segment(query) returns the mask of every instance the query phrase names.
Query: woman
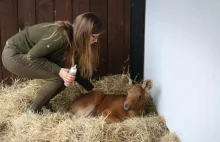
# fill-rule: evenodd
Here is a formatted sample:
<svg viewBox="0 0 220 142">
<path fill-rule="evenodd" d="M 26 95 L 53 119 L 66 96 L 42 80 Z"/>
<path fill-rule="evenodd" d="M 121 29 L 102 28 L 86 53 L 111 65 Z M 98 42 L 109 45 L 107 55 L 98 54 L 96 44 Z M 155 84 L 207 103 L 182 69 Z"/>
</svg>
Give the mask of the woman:
<svg viewBox="0 0 220 142">
<path fill-rule="evenodd" d="M 5 68 L 16 75 L 28 78 L 45 79 L 46 81 L 44 85 L 40 89 L 33 103 L 27 112 L 30 113 L 40 112 L 43 106 L 47 106 L 52 98 L 63 90 L 65 90 L 64 81 L 71 84 L 76 80 L 81 85 L 88 91 L 91 91 L 94 87 L 88 79 L 92 76 L 94 70 L 97 68 L 99 60 L 99 49 L 98 38 L 103 30 L 103 26 L 101 20 L 93 13 L 90 12 L 79 15 L 74 21 L 73 25 L 66 21 L 60 21 L 53 24 L 44 23 L 31 26 L 11 37 L 7 42 L 2 54 L 2 61 Z M 75 65 L 76 63 L 78 68 L 76 76 L 73 76 L 68 73 L 70 67 Z"/>
</svg>

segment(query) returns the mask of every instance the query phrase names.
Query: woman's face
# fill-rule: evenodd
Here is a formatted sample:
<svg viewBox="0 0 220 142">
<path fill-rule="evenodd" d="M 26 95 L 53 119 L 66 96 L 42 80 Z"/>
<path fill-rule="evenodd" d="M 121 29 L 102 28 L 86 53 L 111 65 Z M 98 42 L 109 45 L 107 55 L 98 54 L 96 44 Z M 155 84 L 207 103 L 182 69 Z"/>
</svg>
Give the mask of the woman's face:
<svg viewBox="0 0 220 142">
<path fill-rule="evenodd" d="M 91 34 L 90 39 L 90 43 L 91 45 L 97 42 L 98 38 L 99 38 L 100 34 Z"/>
</svg>

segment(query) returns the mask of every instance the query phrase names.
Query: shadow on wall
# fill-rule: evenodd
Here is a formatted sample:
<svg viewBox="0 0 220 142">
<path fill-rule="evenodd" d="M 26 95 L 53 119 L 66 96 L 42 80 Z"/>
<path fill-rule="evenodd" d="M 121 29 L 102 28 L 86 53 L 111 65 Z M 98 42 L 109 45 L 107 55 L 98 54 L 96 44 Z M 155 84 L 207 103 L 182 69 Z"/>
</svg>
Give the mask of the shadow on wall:
<svg viewBox="0 0 220 142">
<path fill-rule="evenodd" d="M 156 87 L 158 88 L 154 88 L 154 92 L 152 93 L 153 95 L 152 94 L 153 100 L 155 105 L 158 106 L 158 104 L 161 94 L 161 89 L 160 88 L 162 87 Z"/>
</svg>

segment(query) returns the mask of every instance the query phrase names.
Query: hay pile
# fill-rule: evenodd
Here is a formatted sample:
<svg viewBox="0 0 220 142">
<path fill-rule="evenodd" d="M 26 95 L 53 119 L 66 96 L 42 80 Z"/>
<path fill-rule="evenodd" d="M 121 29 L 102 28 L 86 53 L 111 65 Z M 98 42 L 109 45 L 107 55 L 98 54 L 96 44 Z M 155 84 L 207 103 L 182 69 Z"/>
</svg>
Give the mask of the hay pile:
<svg viewBox="0 0 220 142">
<path fill-rule="evenodd" d="M 147 102 L 145 114 L 142 118 L 131 118 L 121 123 L 113 124 L 106 124 L 103 117 L 95 118 L 87 118 L 83 117 L 70 119 L 67 113 L 67 109 L 71 101 L 77 96 L 86 91 L 77 84 L 77 83 L 66 89 L 52 100 L 53 108 L 56 113 L 45 111 L 43 115 L 34 114 L 28 115 L 24 112 L 29 108 L 35 97 L 38 90 L 44 82 L 43 80 L 22 80 L 16 79 L 11 87 L 1 84 L 0 99 L 0 142 L 11 142 L 9 141 L 17 142 L 35 141 L 66 142 L 118 142 L 170 142 L 179 142 L 179 141 L 175 134 L 169 132 L 166 126 L 165 120 L 160 116 L 157 113 L 150 94 L 146 94 L 147 98 Z M 121 80 L 122 75 L 116 75 L 114 76 L 107 76 L 98 80 L 93 80 L 95 87 L 103 90 L 110 94 L 126 94 L 127 87 Z"/>
</svg>

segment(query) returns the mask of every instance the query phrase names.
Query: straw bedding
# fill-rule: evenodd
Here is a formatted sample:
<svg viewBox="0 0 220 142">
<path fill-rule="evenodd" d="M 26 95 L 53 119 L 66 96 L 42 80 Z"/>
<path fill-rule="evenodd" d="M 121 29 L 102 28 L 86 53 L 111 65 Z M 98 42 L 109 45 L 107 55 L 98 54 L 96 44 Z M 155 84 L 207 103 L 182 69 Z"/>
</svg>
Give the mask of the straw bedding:
<svg viewBox="0 0 220 142">
<path fill-rule="evenodd" d="M 82 93 L 87 92 L 76 83 L 58 95 L 51 101 L 55 112 L 51 112 L 45 109 L 43 115 L 33 114 L 29 115 L 25 113 L 27 109 L 31 104 L 36 96 L 37 92 L 44 82 L 43 80 L 34 80 L 16 79 L 11 87 L 2 83 L 0 93 L 0 142 L 28 142 L 26 141 L 34 142 L 80 142 L 178 142 L 180 141 L 174 133 L 170 133 L 162 116 L 159 116 L 154 105 L 150 94 L 146 94 L 147 102 L 145 112 L 142 117 L 128 119 L 121 123 L 111 124 L 107 124 L 104 117 L 94 118 L 90 117 L 70 118 L 67 112 L 69 105 L 74 98 Z M 106 76 L 98 80 L 93 80 L 95 87 L 102 90 L 111 95 L 122 94 L 126 95 L 127 85 L 122 79 L 122 75 L 116 75 L 112 76 Z"/>
</svg>

